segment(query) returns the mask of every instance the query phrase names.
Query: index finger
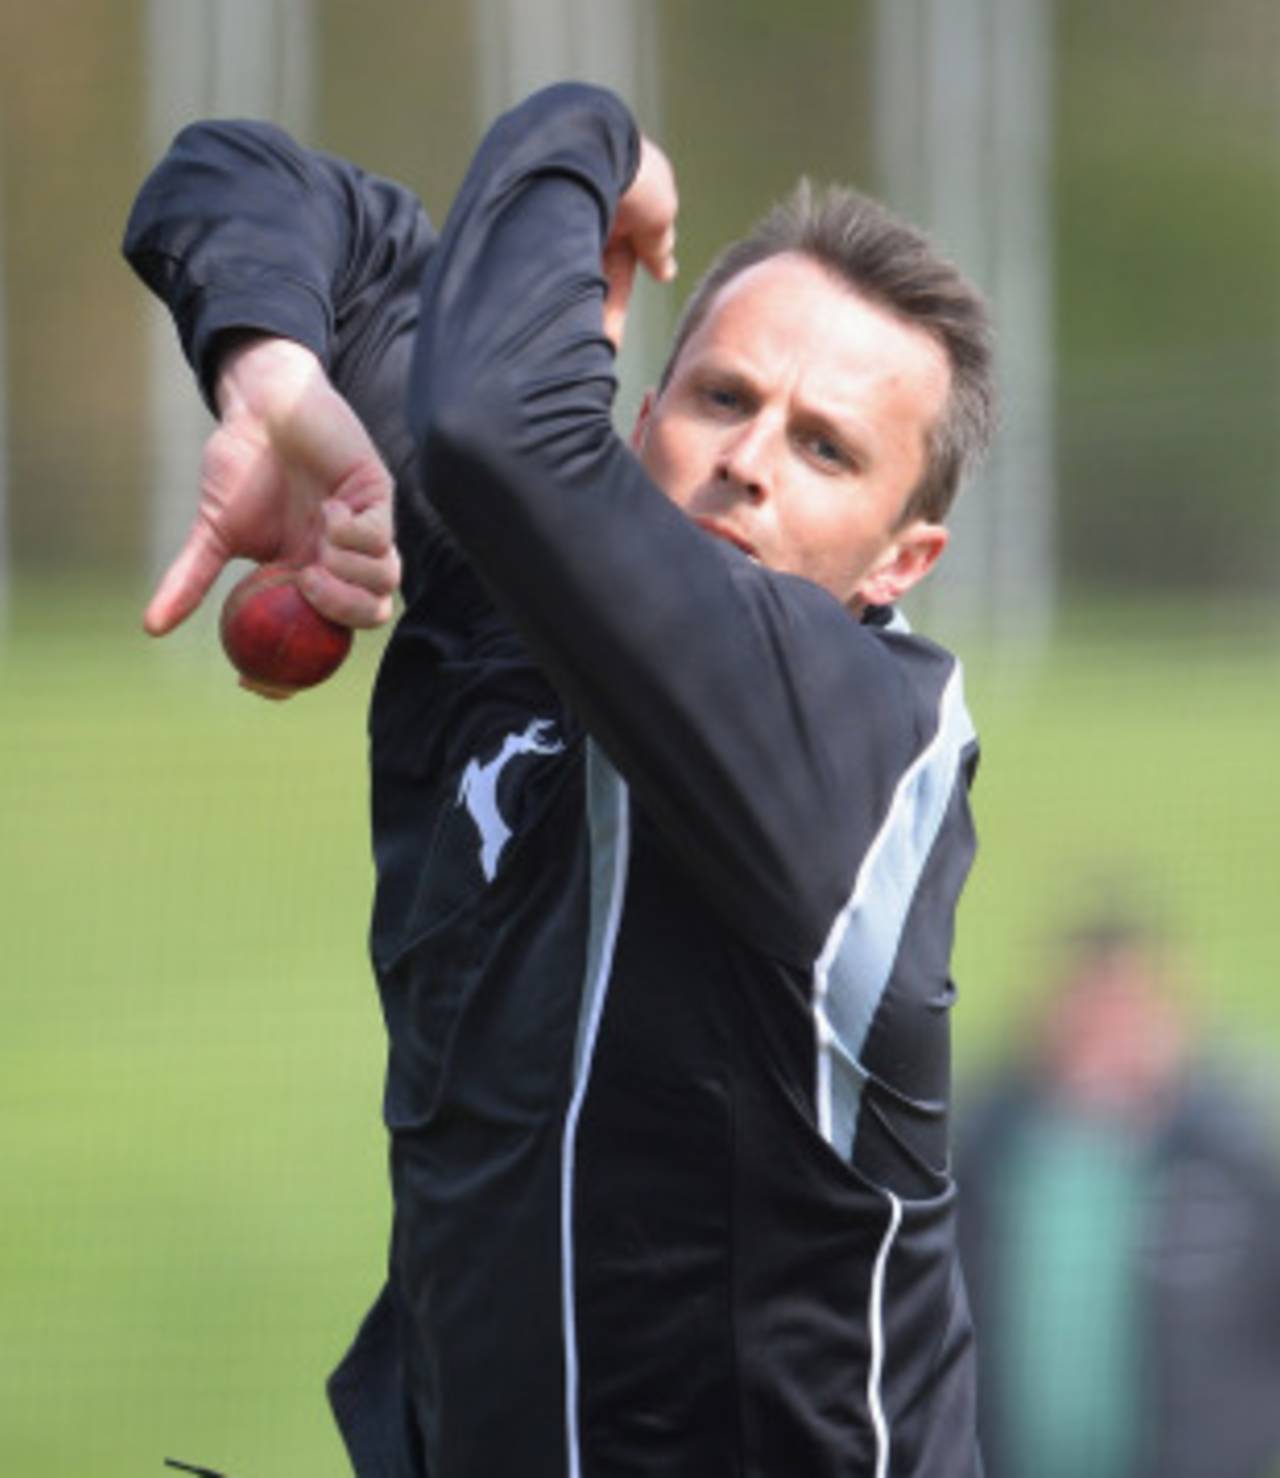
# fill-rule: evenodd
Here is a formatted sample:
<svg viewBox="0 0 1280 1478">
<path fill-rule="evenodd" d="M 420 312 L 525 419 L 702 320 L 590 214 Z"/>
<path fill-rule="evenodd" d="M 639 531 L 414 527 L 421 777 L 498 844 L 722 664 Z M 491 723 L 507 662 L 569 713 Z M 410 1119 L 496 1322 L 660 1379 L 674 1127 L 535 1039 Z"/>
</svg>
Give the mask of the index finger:
<svg viewBox="0 0 1280 1478">
<path fill-rule="evenodd" d="M 191 615 L 199 606 L 228 560 L 228 552 L 212 529 L 202 519 L 197 521 L 182 549 L 163 575 L 145 611 L 143 620 L 144 630 L 151 636 L 165 636 Z"/>
</svg>

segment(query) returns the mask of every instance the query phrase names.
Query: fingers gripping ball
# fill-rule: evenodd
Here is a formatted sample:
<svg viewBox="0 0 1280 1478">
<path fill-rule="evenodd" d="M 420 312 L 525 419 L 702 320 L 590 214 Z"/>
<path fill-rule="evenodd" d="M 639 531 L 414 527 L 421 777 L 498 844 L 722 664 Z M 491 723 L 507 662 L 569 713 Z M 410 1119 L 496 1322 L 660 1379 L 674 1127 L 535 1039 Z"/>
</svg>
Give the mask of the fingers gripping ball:
<svg viewBox="0 0 1280 1478">
<path fill-rule="evenodd" d="M 268 564 L 257 568 L 234 586 L 223 605 L 220 624 L 221 639 L 226 655 L 241 675 L 241 685 L 267 698 L 281 699 L 326 680 L 342 663 L 352 646 L 352 631 L 320 614 L 304 597 L 297 583 L 297 569 L 279 564 Z"/>
</svg>

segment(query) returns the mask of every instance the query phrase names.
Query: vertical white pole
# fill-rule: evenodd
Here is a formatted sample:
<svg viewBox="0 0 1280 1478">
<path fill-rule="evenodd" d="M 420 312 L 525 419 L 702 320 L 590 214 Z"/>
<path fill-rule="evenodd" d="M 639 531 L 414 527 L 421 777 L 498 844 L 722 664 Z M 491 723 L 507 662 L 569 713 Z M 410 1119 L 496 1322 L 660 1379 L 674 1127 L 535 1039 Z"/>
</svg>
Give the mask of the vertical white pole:
<svg viewBox="0 0 1280 1478">
<path fill-rule="evenodd" d="M 643 129 L 661 139 L 661 103 L 656 6 L 643 0 L 476 0 L 474 7 L 477 62 L 477 100 L 481 127 L 539 86 L 575 78 L 612 88 L 632 107 Z M 640 273 L 618 368 L 620 389 L 615 414 L 622 429 L 627 430 L 645 388 L 657 375 L 666 338 L 667 302 Z"/>
<path fill-rule="evenodd" d="M 148 564 L 152 582 L 180 549 L 194 515 L 201 446 L 210 423 L 194 392 L 191 374 L 181 355 L 169 315 L 157 302 L 151 304 L 147 324 L 148 395 L 147 406 L 148 481 L 150 496 Z M 158 160 L 183 122 L 200 114 L 206 96 L 211 37 L 208 33 L 212 7 L 187 0 L 150 0 L 147 15 L 147 154 L 150 161 Z"/>
<path fill-rule="evenodd" d="M 938 626 L 988 634 L 999 645 L 1036 648 L 1050 634 L 1058 589 L 1053 527 L 1054 508 L 1051 169 L 1052 47 L 1049 0 L 876 0 L 875 134 L 883 187 L 891 202 L 926 228 L 988 295 L 996 321 L 1002 432 L 984 474 L 964 493 L 952 517 L 954 543 L 938 572 L 911 603 Z"/>
<path fill-rule="evenodd" d="M 9 523 L 9 461 L 8 356 L 6 277 L 6 260 L 4 230 L 4 159 L 0 154 L 0 632 L 6 628 L 11 596 L 11 553 Z"/>
<path fill-rule="evenodd" d="M 926 26 L 929 43 L 924 72 L 925 139 L 924 178 L 927 220 L 953 258 L 994 298 L 994 266 L 989 222 L 999 184 L 989 176 L 991 122 L 989 80 L 990 39 L 987 33 L 989 0 L 928 0 Z M 949 628 L 980 629 L 987 625 L 991 592 L 990 568 L 993 544 L 999 533 L 994 526 L 992 488 L 993 460 L 982 478 L 961 497 L 950 519 L 955 539 L 939 572 L 943 577 L 932 593 Z"/>
<path fill-rule="evenodd" d="M 148 157 L 156 161 L 185 122 L 209 116 L 246 116 L 270 119 L 304 135 L 312 115 L 312 0 L 149 0 L 147 14 Z M 151 498 L 149 565 L 154 578 L 168 563 L 182 544 L 194 515 L 201 448 L 211 423 L 197 396 L 167 312 L 155 304 L 148 323 L 148 400 L 149 482 Z"/>
<path fill-rule="evenodd" d="M 899 211 L 911 221 L 923 222 L 926 213 L 925 164 L 924 109 L 918 104 L 927 40 L 924 11 L 918 0 L 875 0 L 873 15 L 872 116 L 871 125 L 881 193 Z"/>
<path fill-rule="evenodd" d="M 992 486 L 994 522 L 1006 535 L 995 543 L 992 570 L 996 629 L 1019 632 L 1022 641 L 1034 647 L 1050 638 L 1059 594 L 1056 524 L 1055 441 L 1056 341 L 1053 312 L 1054 268 L 1052 173 L 1053 40 L 1050 0 L 994 0 L 994 95 L 1000 124 L 992 144 L 993 168 L 1003 187 L 996 196 L 994 229 L 997 252 L 995 316 L 1001 344 L 1000 381 L 1005 431 L 998 443 Z"/>
</svg>

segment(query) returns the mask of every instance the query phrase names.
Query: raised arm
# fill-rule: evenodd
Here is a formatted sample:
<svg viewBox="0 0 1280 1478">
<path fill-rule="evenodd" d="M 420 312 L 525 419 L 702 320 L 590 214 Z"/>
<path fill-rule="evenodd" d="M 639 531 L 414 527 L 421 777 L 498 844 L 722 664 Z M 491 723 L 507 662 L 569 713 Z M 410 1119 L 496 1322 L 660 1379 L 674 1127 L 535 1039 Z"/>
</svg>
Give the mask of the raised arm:
<svg viewBox="0 0 1280 1478">
<path fill-rule="evenodd" d="M 412 415 L 421 446 L 423 484 L 449 527 L 566 696 L 631 784 L 694 881 L 747 937 L 784 957 L 814 959 L 892 800 L 893 785 L 920 739 L 907 685 L 883 645 L 813 584 L 770 573 L 697 528 L 656 488 L 612 427 L 613 353 L 605 327 L 601 257 L 640 161 L 640 139 L 626 110 L 610 94 L 563 86 L 539 95 L 497 123 L 480 149 L 427 271 L 412 389 Z"/>
</svg>

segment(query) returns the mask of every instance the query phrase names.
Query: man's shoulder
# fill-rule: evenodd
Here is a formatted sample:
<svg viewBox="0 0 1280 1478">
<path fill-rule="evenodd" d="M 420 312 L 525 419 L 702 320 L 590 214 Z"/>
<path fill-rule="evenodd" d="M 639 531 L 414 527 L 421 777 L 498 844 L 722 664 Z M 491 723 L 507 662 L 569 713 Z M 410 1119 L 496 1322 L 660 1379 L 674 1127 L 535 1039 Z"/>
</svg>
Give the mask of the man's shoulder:
<svg viewBox="0 0 1280 1478">
<path fill-rule="evenodd" d="M 965 692 L 963 664 L 955 654 L 935 640 L 915 631 L 900 613 L 889 612 L 889 619 L 864 622 L 862 628 L 874 636 L 896 669 L 918 712 L 931 715 L 949 711 L 968 729 L 972 729 Z"/>
<path fill-rule="evenodd" d="M 888 747 L 886 752 L 907 760 L 945 727 L 962 748 L 973 740 L 973 725 L 966 705 L 962 663 L 940 643 L 915 631 L 902 613 L 891 607 L 873 607 L 856 617 L 826 590 L 801 577 L 753 569 L 745 578 L 757 580 L 767 594 L 760 607 L 779 606 L 778 615 L 765 615 L 785 631 L 785 649 L 794 666 L 796 686 L 818 700 L 825 719 L 843 733 L 846 716 L 856 718 L 864 738 L 862 754 L 868 757 L 867 743 L 880 733 Z"/>
</svg>

